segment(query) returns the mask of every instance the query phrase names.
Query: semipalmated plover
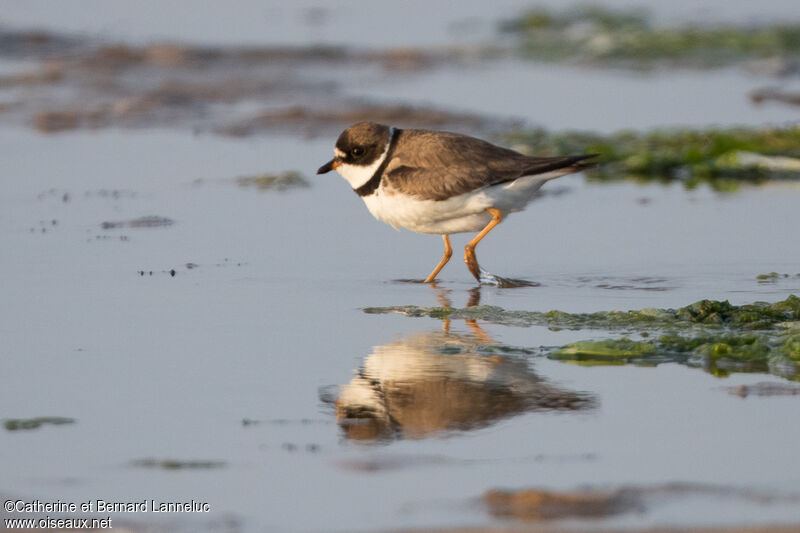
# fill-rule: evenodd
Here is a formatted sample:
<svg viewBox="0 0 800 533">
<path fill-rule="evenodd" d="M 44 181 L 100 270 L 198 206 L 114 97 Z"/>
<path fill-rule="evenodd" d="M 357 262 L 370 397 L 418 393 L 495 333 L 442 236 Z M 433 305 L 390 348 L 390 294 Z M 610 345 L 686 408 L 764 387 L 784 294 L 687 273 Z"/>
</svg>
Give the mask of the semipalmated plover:
<svg viewBox="0 0 800 533">
<path fill-rule="evenodd" d="M 349 383 L 340 387 L 338 396 L 334 401 L 336 416 L 345 437 L 353 440 L 420 439 L 451 431 L 467 431 L 483 428 L 507 418 L 534 411 L 555 413 L 590 410 L 596 407 L 596 399 L 590 394 L 564 389 L 551 383 L 531 370 L 527 360 L 519 355 L 505 353 L 502 357 L 486 355 L 481 348 L 484 343 L 473 335 L 432 331 L 420 331 L 373 348 Z"/>
<path fill-rule="evenodd" d="M 454 233 L 479 232 L 465 247 L 465 262 L 477 281 L 481 281 L 480 271 L 474 250 L 479 241 L 483 238 L 510 213 L 524 209 L 541 186 L 549 180 L 594 166 L 584 160 L 595 155 L 580 155 L 557 157 L 530 157 L 476 138 L 449 132 L 397 128 L 369 122 L 359 122 L 343 131 L 336 142 L 334 158 L 317 170 L 318 175 L 335 169 L 352 187 L 375 217 L 397 228 L 402 227 L 416 232 L 442 235 L 445 247 L 443 258 L 424 282 L 432 282 L 453 254 L 448 235 Z"/>
</svg>

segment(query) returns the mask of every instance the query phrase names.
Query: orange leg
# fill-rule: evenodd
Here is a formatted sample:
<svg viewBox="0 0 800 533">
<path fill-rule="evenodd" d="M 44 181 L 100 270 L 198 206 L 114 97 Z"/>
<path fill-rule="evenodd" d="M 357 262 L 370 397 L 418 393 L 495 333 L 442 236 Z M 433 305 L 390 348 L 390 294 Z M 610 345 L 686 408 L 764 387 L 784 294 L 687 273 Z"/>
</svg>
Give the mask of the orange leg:
<svg viewBox="0 0 800 533">
<path fill-rule="evenodd" d="M 468 268 L 475 278 L 480 282 L 480 274 L 479 267 L 475 253 L 475 246 L 496 226 L 502 221 L 503 215 L 500 210 L 493 208 L 488 208 L 487 211 L 492 215 L 492 219 L 481 232 L 476 235 L 465 247 L 465 252 L 464 259 Z"/>
<path fill-rule="evenodd" d="M 451 257 L 453 252 L 449 239 L 449 235 L 445 234 L 442 236 L 444 241 L 445 247 L 444 253 L 442 258 L 439 263 L 428 277 L 423 281 L 427 283 L 433 282 L 435 278 L 442 269 L 447 263 Z"/>
</svg>

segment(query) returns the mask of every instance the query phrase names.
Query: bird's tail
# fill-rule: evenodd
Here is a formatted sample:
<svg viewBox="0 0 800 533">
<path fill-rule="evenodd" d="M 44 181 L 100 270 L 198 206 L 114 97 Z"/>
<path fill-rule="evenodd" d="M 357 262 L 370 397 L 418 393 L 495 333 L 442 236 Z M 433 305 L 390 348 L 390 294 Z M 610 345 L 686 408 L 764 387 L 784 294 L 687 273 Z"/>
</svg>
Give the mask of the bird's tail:
<svg viewBox="0 0 800 533">
<path fill-rule="evenodd" d="M 588 159 L 598 158 L 599 154 L 586 154 L 584 155 L 576 156 L 572 156 L 573 160 L 569 167 L 569 168 L 575 172 L 590 169 L 595 167 L 600 163 L 596 160 L 588 161 Z"/>
<path fill-rule="evenodd" d="M 552 175 L 556 177 L 563 175 L 588 169 L 596 166 L 597 162 L 587 160 L 595 157 L 599 154 L 586 154 L 581 155 L 550 157 L 540 157 L 530 158 L 530 165 L 522 176 L 545 175 Z"/>
</svg>

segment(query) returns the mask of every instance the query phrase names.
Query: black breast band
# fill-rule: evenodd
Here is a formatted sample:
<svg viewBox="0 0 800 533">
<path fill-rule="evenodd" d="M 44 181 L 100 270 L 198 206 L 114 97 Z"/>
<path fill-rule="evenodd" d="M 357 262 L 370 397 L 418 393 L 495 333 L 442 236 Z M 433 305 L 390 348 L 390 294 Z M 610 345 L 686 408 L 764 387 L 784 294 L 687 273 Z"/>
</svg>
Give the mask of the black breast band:
<svg viewBox="0 0 800 533">
<path fill-rule="evenodd" d="M 394 129 L 386 155 L 381 165 L 376 170 L 369 180 L 365 184 L 354 190 L 361 197 L 367 196 L 373 194 L 379 186 L 383 173 L 388 165 L 396 146 L 402 131 L 401 129 Z"/>
</svg>

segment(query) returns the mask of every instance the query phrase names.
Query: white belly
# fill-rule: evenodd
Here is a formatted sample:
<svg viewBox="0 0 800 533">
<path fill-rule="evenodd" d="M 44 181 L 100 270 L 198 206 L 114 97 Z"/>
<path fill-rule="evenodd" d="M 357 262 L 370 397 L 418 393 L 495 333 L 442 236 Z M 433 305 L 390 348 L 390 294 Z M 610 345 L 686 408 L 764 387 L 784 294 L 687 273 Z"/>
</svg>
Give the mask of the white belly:
<svg viewBox="0 0 800 533">
<path fill-rule="evenodd" d="M 442 201 L 418 200 L 399 194 L 390 195 L 384 190 L 379 190 L 374 194 L 363 198 L 370 212 L 378 219 L 397 228 L 401 227 L 420 233 L 445 234 L 480 231 L 491 219 L 491 215 L 485 210 L 492 206 L 492 201 L 485 193 L 467 194 Z"/>
<path fill-rule="evenodd" d="M 382 186 L 373 194 L 363 198 L 368 209 L 376 218 L 396 228 L 402 227 L 419 233 L 438 234 L 448 234 L 481 231 L 492 218 L 487 209 L 491 207 L 499 209 L 505 214 L 524 209 L 544 182 L 548 180 L 566 174 L 553 172 L 545 175 L 524 177 L 510 183 L 486 188 L 454 197 L 444 201 L 420 200 L 399 193 L 389 194 Z"/>
</svg>

